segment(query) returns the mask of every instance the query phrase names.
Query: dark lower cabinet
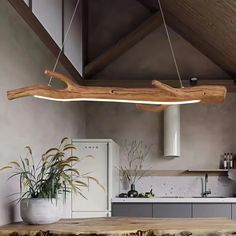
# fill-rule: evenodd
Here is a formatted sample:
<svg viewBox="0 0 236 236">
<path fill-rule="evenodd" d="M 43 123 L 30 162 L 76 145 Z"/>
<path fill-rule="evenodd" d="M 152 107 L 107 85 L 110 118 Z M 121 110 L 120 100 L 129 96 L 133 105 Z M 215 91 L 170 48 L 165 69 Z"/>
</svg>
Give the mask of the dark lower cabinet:
<svg viewBox="0 0 236 236">
<path fill-rule="evenodd" d="M 191 210 L 191 204 L 185 204 L 177 203 L 179 204 L 171 203 L 164 203 L 160 204 L 153 204 L 153 217 L 158 218 L 190 218 L 192 217 Z"/>
<path fill-rule="evenodd" d="M 201 203 L 197 203 L 192 205 L 192 214 L 193 218 L 199 218 L 218 217 L 226 217 L 230 219 L 231 219 L 231 204 L 223 203 L 224 204 L 219 203 L 219 204 L 206 203 L 200 204 Z"/>
<path fill-rule="evenodd" d="M 233 203 L 232 206 L 232 220 L 236 220 L 236 204 Z"/>
<path fill-rule="evenodd" d="M 152 217 L 152 203 L 113 203 L 112 206 L 112 216 L 138 217 Z"/>
<path fill-rule="evenodd" d="M 231 219 L 236 220 L 236 203 L 194 203 L 112 203 L 112 216 L 136 217 L 143 217 L 166 218 L 199 218 L 220 217 L 224 217 Z"/>
</svg>

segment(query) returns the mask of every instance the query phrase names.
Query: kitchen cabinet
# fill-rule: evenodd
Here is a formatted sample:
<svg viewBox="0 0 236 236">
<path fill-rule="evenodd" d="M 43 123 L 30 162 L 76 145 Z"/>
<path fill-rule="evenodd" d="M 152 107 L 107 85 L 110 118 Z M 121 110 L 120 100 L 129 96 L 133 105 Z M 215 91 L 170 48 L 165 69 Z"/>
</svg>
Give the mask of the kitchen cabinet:
<svg viewBox="0 0 236 236">
<path fill-rule="evenodd" d="M 191 208 L 192 208 L 191 204 L 177 203 L 162 203 L 160 204 L 157 203 L 153 204 L 153 217 L 158 218 L 190 218 L 192 217 Z"/>
<path fill-rule="evenodd" d="M 57 44 L 60 48 L 62 44 L 62 0 L 32 0 L 32 11 L 37 18 Z"/>
<path fill-rule="evenodd" d="M 112 216 L 135 217 L 152 217 L 153 213 L 152 212 L 152 205 L 154 204 L 144 203 L 116 203 L 112 204 Z"/>
<path fill-rule="evenodd" d="M 83 31 L 82 24 L 82 4 L 83 2 L 81 1 L 74 18 L 69 32 L 65 42 L 64 49 L 64 53 L 74 66 L 80 74 L 81 76 L 83 73 L 83 46 L 82 29 Z M 67 30 L 77 2 L 77 0 L 71 0 L 69 1 L 64 1 L 64 37 L 65 35 Z"/>
<path fill-rule="evenodd" d="M 232 220 L 236 220 L 236 203 L 233 203 L 232 206 L 232 212 L 231 210 L 232 214 Z"/>
<path fill-rule="evenodd" d="M 231 205 L 230 203 L 218 204 L 213 204 L 209 203 L 205 204 L 206 203 L 201 204 L 197 203 L 194 203 L 192 207 L 192 212 L 193 218 L 198 218 L 217 217 L 224 217 L 231 218 Z"/>
<path fill-rule="evenodd" d="M 226 202 L 228 203 L 194 203 L 196 202 L 190 203 L 166 202 L 153 202 L 145 203 L 145 200 L 141 202 L 128 202 L 124 200 L 124 202 L 112 202 L 112 216 L 137 217 L 143 217 L 166 218 L 203 218 L 218 217 L 222 217 L 231 219 L 236 220 L 236 203 Z"/>
<path fill-rule="evenodd" d="M 82 140 L 72 140 L 72 143 L 75 145 L 77 149 L 72 151 L 72 155 L 80 156 L 81 160 L 77 167 L 81 175 L 88 173 L 88 175 L 95 177 L 101 184 L 105 190 L 104 190 L 91 179 L 88 183 L 89 188 L 82 188 L 82 192 L 86 199 L 82 196 L 78 194 L 72 193 L 71 196 L 71 201 L 67 207 L 66 215 L 63 217 L 71 217 L 80 218 L 108 216 L 111 214 L 111 199 L 118 195 L 119 189 L 119 171 L 117 167 L 119 167 L 119 148 L 117 144 L 111 140 L 88 140 L 90 139 Z"/>
</svg>

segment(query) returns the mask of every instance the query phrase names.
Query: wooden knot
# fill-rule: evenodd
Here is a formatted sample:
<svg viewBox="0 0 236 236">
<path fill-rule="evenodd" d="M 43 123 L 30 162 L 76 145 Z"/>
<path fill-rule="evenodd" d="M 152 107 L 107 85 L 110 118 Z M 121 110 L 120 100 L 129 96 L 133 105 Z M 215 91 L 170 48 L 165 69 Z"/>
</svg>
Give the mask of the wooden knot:
<svg viewBox="0 0 236 236">
<path fill-rule="evenodd" d="M 176 235 L 179 236 L 188 236 L 192 235 L 192 233 L 188 231 L 182 231 L 184 232 L 180 232 L 180 233 Z"/>
</svg>

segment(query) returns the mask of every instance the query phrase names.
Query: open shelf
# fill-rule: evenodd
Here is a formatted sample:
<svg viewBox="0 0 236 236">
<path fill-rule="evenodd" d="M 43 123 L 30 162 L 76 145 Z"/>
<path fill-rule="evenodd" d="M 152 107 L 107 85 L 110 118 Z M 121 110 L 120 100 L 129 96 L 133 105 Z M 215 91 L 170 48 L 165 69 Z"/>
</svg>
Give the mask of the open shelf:
<svg viewBox="0 0 236 236">
<path fill-rule="evenodd" d="M 228 174 L 228 169 L 190 169 L 185 171 L 186 174 L 195 175 L 202 175 L 206 173 L 209 175 L 223 175 L 227 176 Z"/>
<path fill-rule="evenodd" d="M 201 173 L 204 172 L 202 173 L 206 172 L 209 173 L 214 172 L 218 172 L 223 173 L 221 172 L 225 173 L 223 172 L 227 173 L 228 171 L 228 169 L 190 169 L 185 172 L 187 172 L 191 173 L 195 172 L 199 172 Z"/>
<path fill-rule="evenodd" d="M 196 176 L 201 175 L 201 176 L 207 173 L 210 175 L 223 175 L 227 176 L 228 174 L 228 170 L 226 169 L 197 169 L 179 170 L 156 170 L 150 169 L 152 170 L 145 170 L 137 171 L 137 175 L 139 176 L 143 175 L 144 176 Z M 132 175 L 134 176 L 135 175 L 135 171 L 134 170 L 130 170 Z M 120 174 L 122 175 L 122 173 L 120 170 Z"/>
</svg>

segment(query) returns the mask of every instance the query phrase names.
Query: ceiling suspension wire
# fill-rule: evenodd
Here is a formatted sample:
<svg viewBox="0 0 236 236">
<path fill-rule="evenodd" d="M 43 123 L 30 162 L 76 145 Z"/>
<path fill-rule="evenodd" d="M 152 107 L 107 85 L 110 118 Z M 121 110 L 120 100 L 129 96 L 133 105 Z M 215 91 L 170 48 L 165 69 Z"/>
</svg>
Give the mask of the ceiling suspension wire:
<svg viewBox="0 0 236 236">
<path fill-rule="evenodd" d="M 162 7 L 161 2 L 161 0 L 158 0 L 158 2 L 161 14 L 163 21 L 164 26 L 168 40 L 172 56 L 172 58 L 173 58 L 176 70 L 180 84 L 181 88 L 184 88 L 182 80 L 179 69 L 175 55 L 174 51 L 170 37 L 166 22 Z"/>
<path fill-rule="evenodd" d="M 65 37 L 64 37 L 60 51 L 58 55 L 55 63 L 53 68 L 53 72 L 55 72 L 56 69 L 59 62 L 60 57 L 63 51 L 65 43 L 67 39 L 69 32 L 75 16 L 77 10 L 79 5 L 80 0 L 77 0 L 76 6 L 75 7 L 71 18 L 69 23 L 68 28 L 65 34 Z M 48 84 L 49 87 L 51 87 L 51 84 L 53 77 L 50 77 Z"/>
</svg>

